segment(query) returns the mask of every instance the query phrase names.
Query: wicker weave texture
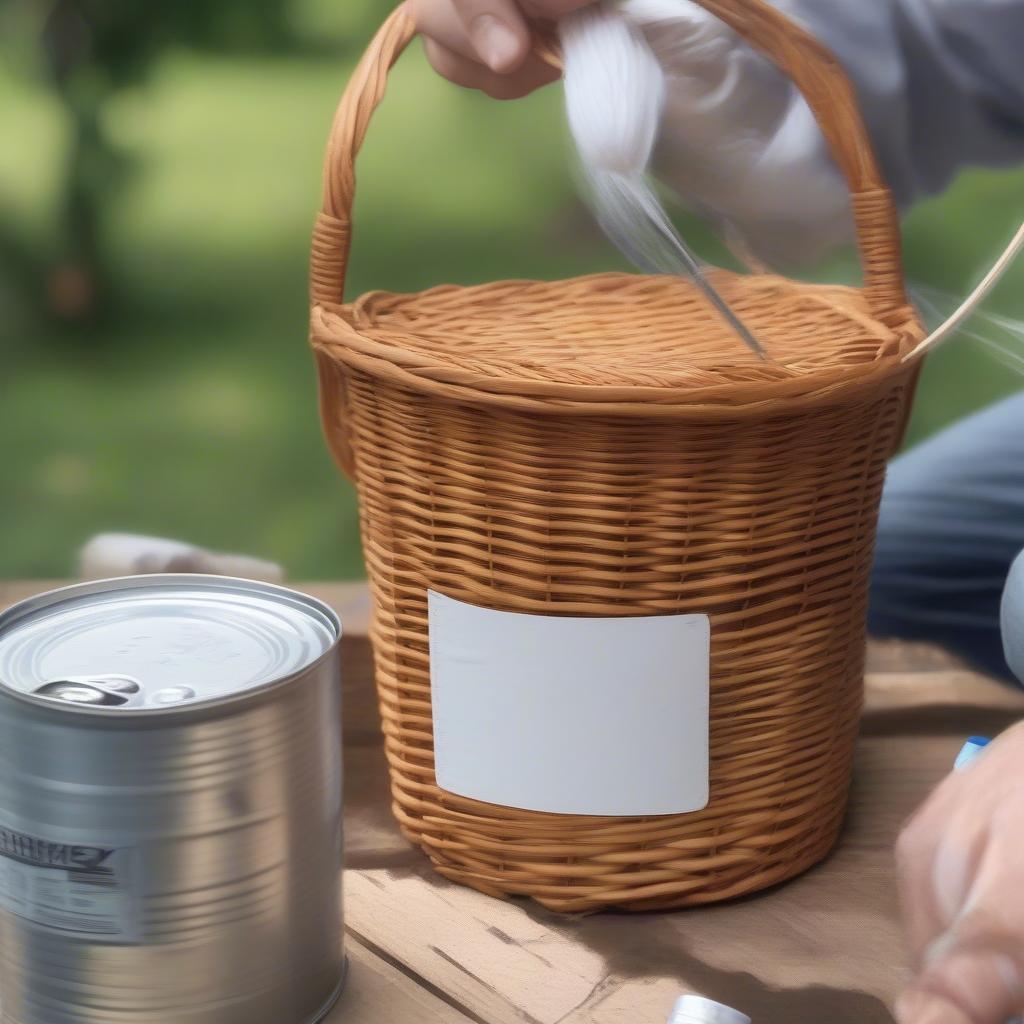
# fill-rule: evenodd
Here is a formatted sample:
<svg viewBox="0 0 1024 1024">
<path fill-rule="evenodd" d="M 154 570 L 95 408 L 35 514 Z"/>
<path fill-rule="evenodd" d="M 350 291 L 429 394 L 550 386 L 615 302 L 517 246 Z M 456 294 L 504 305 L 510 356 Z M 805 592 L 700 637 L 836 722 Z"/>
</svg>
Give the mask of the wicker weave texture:
<svg viewBox="0 0 1024 1024">
<path fill-rule="evenodd" d="M 324 403 L 331 442 L 355 447 L 365 554 L 375 597 L 374 650 L 396 814 L 408 835 L 423 846 L 441 874 L 491 893 L 528 894 L 554 910 L 669 907 L 725 898 L 773 884 L 817 862 L 834 843 L 843 814 L 861 697 L 865 605 L 877 512 L 886 463 L 901 431 L 912 373 L 888 373 L 870 391 L 791 413 L 783 399 L 773 408 L 704 421 L 632 416 L 507 410 L 434 397 L 345 366 L 335 342 L 318 345 L 325 396 L 345 388 L 347 413 L 342 423 L 337 400 Z M 428 588 L 480 606 L 535 613 L 598 616 L 703 613 L 712 616 L 711 801 L 706 812 L 669 818 L 608 820 L 539 814 L 485 805 L 441 792 L 434 783 L 426 601 Z"/>
<path fill-rule="evenodd" d="M 557 911 L 669 908 L 726 899 L 785 880 L 820 860 L 835 842 L 844 812 L 861 699 L 867 589 L 885 464 L 902 436 L 918 366 L 900 362 L 923 333 L 904 296 L 891 202 L 875 178 L 873 159 L 843 136 L 858 216 L 866 274 L 864 290 L 803 285 L 777 278 L 717 274 L 716 283 L 767 347 L 773 361 L 760 362 L 717 321 L 693 286 L 672 279 L 612 274 L 561 282 L 505 282 L 471 288 L 443 287 L 414 296 L 373 293 L 348 306 L 339 302 L 349 246 L 355 158 L 392 63 L 412 33 L 401 10 L 384 26 L 341 104 L 328 152 L 325 202 L 314 239 L 312 334 L 321 384 L 321 413 L 331 450 L 358 484 L 364 545 L 375 602 L 373 642 L 395 813 L 407 835 L 423 847 L 440 874 L 494 895 L 524 894 Z M 711 801 L 703 812 L 656 818 L 599 818 L 543 814 L 481 803 L 439 790 L 434 774 L 426 591 L 491 608 L 551 615 L 616 616 L 699 613 L 711 616 Z M 708 6 L 751 33 L 766 17 L 776 57 L 781 39 L 822 74 L 820 51 L 759 0 L 709 0 Z"/>
</svg>

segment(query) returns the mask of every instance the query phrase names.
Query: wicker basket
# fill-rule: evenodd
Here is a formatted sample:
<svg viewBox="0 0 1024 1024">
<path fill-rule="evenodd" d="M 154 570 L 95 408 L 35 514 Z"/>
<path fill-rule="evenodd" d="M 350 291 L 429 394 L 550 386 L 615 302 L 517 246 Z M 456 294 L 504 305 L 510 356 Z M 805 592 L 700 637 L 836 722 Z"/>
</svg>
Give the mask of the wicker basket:
<svg viewBox="0 0 1024 1024">
<path fill-rule="evenodd" d="M 849 83 L 829 53 L 762 0 L 700 0 L 779 64 L 804 91 L 851 186 L 865 274 L 861 290 L 715 272 L 716 284 L 768 348 L 773 361 L 758 361 L 728 332 L 691 286 L 673 278 L 610 274 L 559 282 L 512 281 L 476 287 L 439 287 L 418 295 L 374 293 L 342 305 L 354 193 L 354 161 L 393 64 L 415 32 L 406 11 L 395 11 L 373 42 L 340 104 L 328 149 L 324 203 L 312 248 L 312 327 L 325 431 L 336 460 L 357 481 L 365 552 L 375 601 L 373 644 L 396 817 L 442 875 L 494 895 L 525 894 L 554 910 L 649 909 L 703 904 L 751 892 L 795 876 L 824 857 L 838 836 L 845 809 L 861 700 L 867 588 L 885 466 L 903 433 L 918 366 L 900 360 L 923 335 L 903 289 L 897 215 L 876 166 Z M 428 589 L 483 607 L 548 615 L 623 616 L 697 612 L 711 615 L 711 801 L 704 812 L 655 818 L 600 818 L 544 814 L 476 802 L 439 790 L 434 773 L 427 607 Z"/>
</svg>

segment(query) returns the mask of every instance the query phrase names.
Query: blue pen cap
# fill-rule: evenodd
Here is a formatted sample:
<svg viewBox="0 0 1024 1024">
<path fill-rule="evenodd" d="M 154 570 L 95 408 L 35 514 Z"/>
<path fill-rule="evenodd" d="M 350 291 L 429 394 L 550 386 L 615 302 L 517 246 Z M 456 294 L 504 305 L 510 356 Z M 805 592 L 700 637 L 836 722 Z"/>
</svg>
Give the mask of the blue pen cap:
<svg viewBox="0 0 1024 1024">
<path fill-rule="evenodd" d="M 967 741 L 957 757 L 954 766 L 954 771 L 962 771 L 971 765 L 975 760 L 992 741 L 988 738 L 975 736 L 971 738 Z"/>
</svg>

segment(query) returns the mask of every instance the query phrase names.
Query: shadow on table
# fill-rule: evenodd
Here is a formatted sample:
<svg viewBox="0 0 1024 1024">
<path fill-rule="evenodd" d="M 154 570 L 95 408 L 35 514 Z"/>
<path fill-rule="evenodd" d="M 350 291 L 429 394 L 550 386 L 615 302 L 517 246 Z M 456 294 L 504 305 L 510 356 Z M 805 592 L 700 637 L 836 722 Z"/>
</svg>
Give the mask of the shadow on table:
<svg viewBox="0 0 1024 1024">
<path fill-rule="evenodd" d="M 655 915 L 643 915 L 633 919 L 642 924 L 635 943 L 624 942 L 621 914 L 577 919 L 573 936 L 603 957 L 609 974 L 624 977 L 679 977 L 681 994 L 691 989 L 710 999 L 738 1009 L 752 1018 L 753 1024 L 892 1024 L 894 1017 L 881 999 L 861 991 L 818 986 L 781 990 L 770 987 L 750 973 L 720 969 L 687 952 L 682 945 L 679 933 L 671 924 Z M 523 908 L 547 927 L 552 924 L 552 917 L 540 908 Z"/>
</svg>

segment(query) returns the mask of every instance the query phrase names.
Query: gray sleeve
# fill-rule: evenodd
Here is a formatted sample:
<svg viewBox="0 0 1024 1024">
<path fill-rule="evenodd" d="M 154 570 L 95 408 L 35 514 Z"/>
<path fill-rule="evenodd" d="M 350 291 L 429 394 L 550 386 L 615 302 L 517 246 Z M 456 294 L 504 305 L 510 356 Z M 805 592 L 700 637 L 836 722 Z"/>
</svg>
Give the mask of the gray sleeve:
<svg viewBox="0 0 1024 1024">
<path fill-rule="evenodd" d="M 1024 163 L 1024 0 L 776 0 L 776 5 L 794 16 L 833 51 L 853 79 L 883 168 L 902 207 L 945 189 L 957 172 L 969 166 L 1005 167 Z"/>
</svg>

